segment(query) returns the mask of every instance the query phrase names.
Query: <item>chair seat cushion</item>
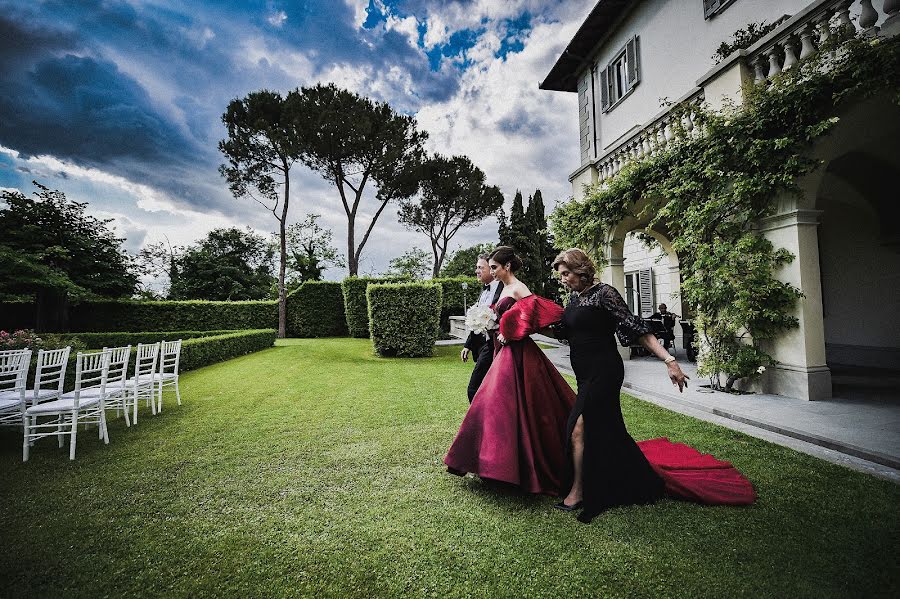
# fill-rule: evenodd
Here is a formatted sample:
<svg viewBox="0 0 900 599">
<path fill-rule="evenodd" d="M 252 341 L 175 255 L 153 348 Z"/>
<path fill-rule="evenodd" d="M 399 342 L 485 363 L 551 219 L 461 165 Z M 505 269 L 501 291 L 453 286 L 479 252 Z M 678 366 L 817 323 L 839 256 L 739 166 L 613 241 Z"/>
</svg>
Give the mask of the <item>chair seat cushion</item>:
<svg viewBox="0 0 900 599">
<path fill-rule="evenodd" d="M 17 399 L 8 399 L 0 398 L 0 411 L 5 411 L 14 408 L 20 407 L 22 405 L 22 401 Z"/>
<path fill-rule="evenodd" d="M 17 401 L 22 398 L 22 393 L 19 391 L 6 390 L 4 391 L 0 391 L 0 399 L 11 400 Z"/>
<path fill-rule="evenodd" d="M 74 393 L 67 393 L 60 399 L 43 403 L 30 407 L 26 410 L 26 414 L 31 415 L 46 413 L 69 412 L 74 410 Z M 99 397 L 87 397 L 81 396 L 79 403 L 79 409 L 86 408 L 99 404 Z"/>
<path fill-rule="evenodd" d="M 43 401 L 58 396 L 58 391 L 54 389 L 43 389 L 38 392 L 36 397 L 37 401 Z M 26 392 L 26 399 L 35 399 L 35 393 L 33 389 L 27 389 Z"/>
<path fill-rule="evenodd" d="M 166 380 L 172 380 L 176 379 L 179 375 L 172 373 L 164 373 L 162 374 L 158 373 L 154 373 L 153 378 L 158 381 L 159 379 Z"/>
</svg>

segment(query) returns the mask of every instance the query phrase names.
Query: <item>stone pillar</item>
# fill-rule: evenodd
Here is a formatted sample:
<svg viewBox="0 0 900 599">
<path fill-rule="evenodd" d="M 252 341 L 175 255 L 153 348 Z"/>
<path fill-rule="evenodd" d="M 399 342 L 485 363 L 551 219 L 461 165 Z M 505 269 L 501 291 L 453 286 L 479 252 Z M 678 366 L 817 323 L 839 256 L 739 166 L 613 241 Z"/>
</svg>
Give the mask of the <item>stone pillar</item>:
<svg viewBox="0 0 900 599">
<path fill-rule="evenodd" d="M 767 371 L 762 381 L 763 391 L 795 398 L 810 400 L 827 399 L 831 397 L 831 374 L 826 362 L 821 281 L 817 234 L 818 218 L 822 211 L 803 209 L 795 209 L 763 219 L 759 224 L 759 231 L 777 247 L 787 248 L 796 258 L 777 273 L 778 278 L 802 290 L 805 297 L 799 299 L 794 314 L 798 318 L 799 326 L 783 334 L 775 340 L 767 343 L 764 347 L 778 363 Z"/>
<path fill-rule="evenodd" d="M 612 241 L 607 248 L 608 262 L 601 276 L 601 281 L 615 287 L 624 298 L 625 296 L 625 281 L 624 264 L 625 260 L 622 254 L 623 244 L 621 241 Z M 630 348 L 622 347 L 617 341 L 616 345 L 622 359 L 626 360 L 630 359 Z"/>
</svg>

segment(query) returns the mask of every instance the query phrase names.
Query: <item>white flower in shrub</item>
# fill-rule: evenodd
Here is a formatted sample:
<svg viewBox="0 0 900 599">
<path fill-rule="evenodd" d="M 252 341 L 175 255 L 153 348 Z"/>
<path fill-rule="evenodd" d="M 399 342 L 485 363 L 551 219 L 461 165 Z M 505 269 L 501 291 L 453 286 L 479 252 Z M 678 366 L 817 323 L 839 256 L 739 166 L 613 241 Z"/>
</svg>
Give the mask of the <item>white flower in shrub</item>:
<svg viewBox="0 0 900 599">
<path fill-rule="evenodd" d="M 766 369 L 766 367 L 761 365 L 757 368 L 757 372 L 758 374 L 762 374 Z"/>
</svg>

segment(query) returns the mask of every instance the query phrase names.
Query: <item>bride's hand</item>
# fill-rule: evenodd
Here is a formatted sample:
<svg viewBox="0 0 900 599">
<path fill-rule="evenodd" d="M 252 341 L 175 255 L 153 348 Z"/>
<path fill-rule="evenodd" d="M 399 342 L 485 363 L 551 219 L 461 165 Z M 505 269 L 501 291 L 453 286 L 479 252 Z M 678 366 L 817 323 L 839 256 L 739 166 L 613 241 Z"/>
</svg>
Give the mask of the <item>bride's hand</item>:
<svg viewBox="0 0 900 599">
<path fill-rule="evenodd" d="M 506 345 L 507 342 L 504 336 L 503 335 L 498 333 L 497 338 L 500 344 L 502 345 Z"/>
</svg>

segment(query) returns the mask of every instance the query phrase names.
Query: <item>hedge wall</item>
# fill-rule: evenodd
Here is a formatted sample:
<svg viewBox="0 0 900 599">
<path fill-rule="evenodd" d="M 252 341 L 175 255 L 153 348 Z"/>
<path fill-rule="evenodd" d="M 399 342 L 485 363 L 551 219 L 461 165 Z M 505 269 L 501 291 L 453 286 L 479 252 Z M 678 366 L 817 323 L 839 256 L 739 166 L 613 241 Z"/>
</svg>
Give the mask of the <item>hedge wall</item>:
<svg viewBox="0 0 900 599">
<path fill-rule="evenodd" d="M 348 332 L 343 297 L 342 284 L 338 282 L 320 281 L 307 281 L 287 297 L 287 333 L 289 337 L 315 337 L 346 336 Z"/>
<path fill-rule="evenodd" d="M 369 316 L 366 289 L 369 284 L 396 283 L 403 280 L 395 277 L 387 278 L 363 277 L 348 277 L 341 282 L 342 293 L 348 332 L 351 337 L 365 338 L 370 336 L 369 325 Z"/>
<path fill-rule="evenodd" d="M 100 349 L 104 347 L 119 347 L 127 345 L 135 346 L 139 343 L 153 343 L 164 340 L 181 339 L 185 340 L 195 338 L 235 333 L 235 330 L 215 330 L 211 331 L 164 331 L 142 332 L 93 332 L 63 333 L 58 336 L 66 343 L 71 343 L 71 340 L 76 339 L 89 349 Z"/>
<path fill-rule="evenodd" d="M 10 302 L 0 302 L 0 330 L 4 330 L 9 331 L 21 329 L 34 329 L 36 313 L 34 302 L 29 302 L 12 301 Z"/>
<path fill-rule="evenodd" d="M 261 330 L 229 331 L 210 336 L 187 338 L 181 333 L 193 333 L 173 331 L 163 338 L 164 333 L 154 332 L 136 334 L 145 336 L 134 338 L 133 346 L 139 342 L 150 343 L 165 339 L 168 340 L 183 339 L 179 369 L 180 373 L 265 349 L 274 345 L 277 333 L 276 329 L 263 329 Z M 73 389 L 76 375 L 76 352 L 71 353 L 67 367 L 65 387 L 67 391 Z M 32 388 L 37 364 L 36 351 L 31 364 L 28 381 L 28 386 Z M 136 355 L 133 347 L 129 367 L 129 374 L 134 372 Z M 129 345 L 128 341 L 121 345 Z"/>
<path fill-rule="evenodd" d="M 438 333 L 442 299 L 442 290 L 440 285 L 432 283 L 397 283 L 393 284 L 370 284 L 367 288 L 368 309 L 372 340 L 376 352 L 383 356 L 414 357 L 431 356 Z"/>
<path fill-rule="evenodd" d="M 146 301 L 124 300 L 83 301 L 70 307 L 70 330 L 90 332 L 123 331 L 163 331 L 175 328 L 194 331 L 215 330 L 240 330 L 272 328 L 277 326 L 277 301 L 237 301 L 233 302 L 195 301 Z"/>
</svg>

